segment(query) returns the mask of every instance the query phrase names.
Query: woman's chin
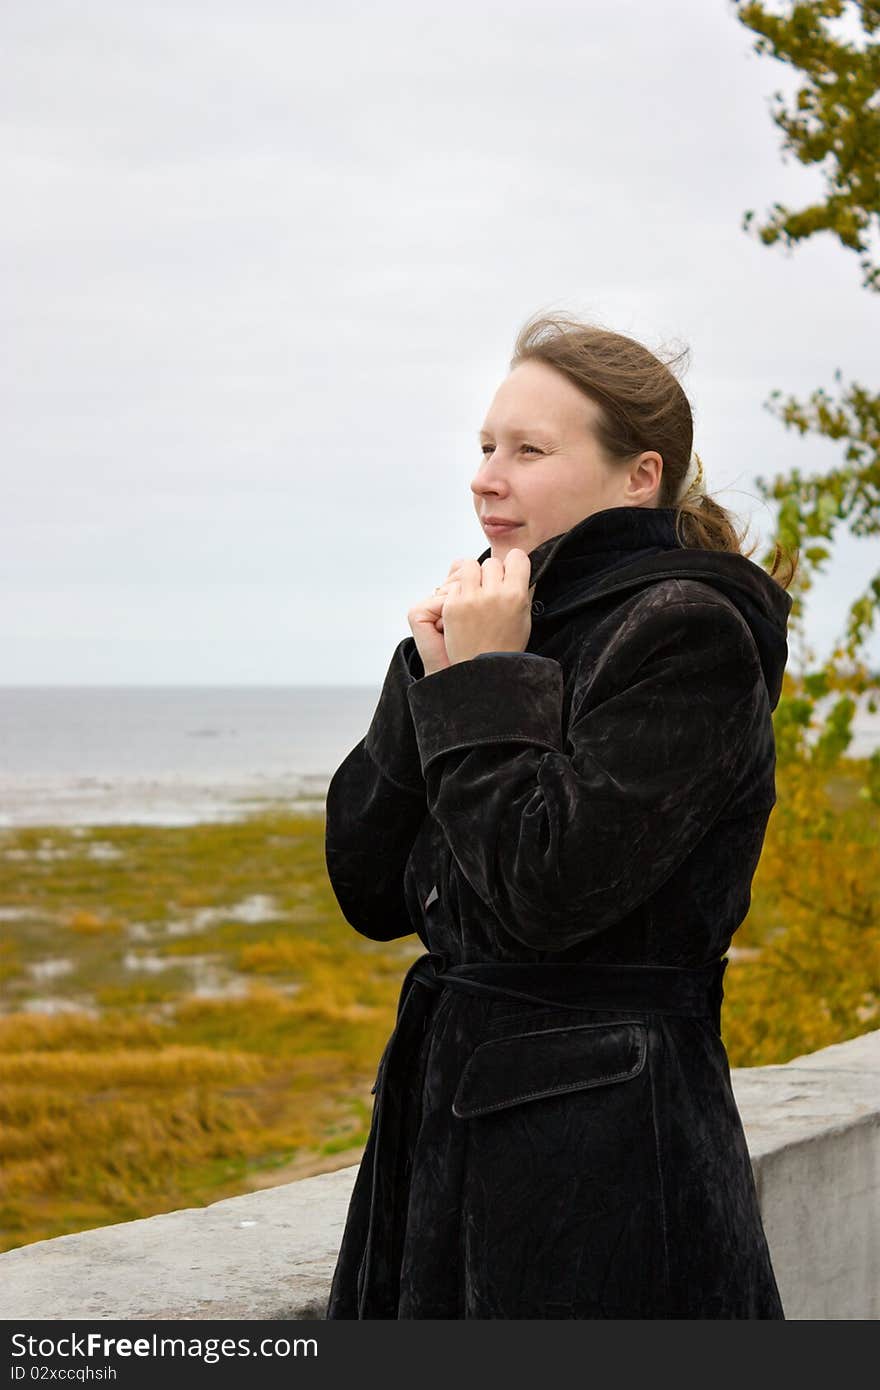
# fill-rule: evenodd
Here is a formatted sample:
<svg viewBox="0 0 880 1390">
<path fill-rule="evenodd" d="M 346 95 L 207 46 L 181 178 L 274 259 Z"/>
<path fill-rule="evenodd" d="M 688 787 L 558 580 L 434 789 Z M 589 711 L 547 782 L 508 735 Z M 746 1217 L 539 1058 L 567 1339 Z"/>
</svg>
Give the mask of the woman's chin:
<svg viewBox="0 0 880 1390">
<path fill-rule="evenodd" d="M 491 552 L 492 558 L 504 560 L 512 549 L 521 549 L 528 553 L 530 547 L 521 533 L 522 528 L 516 532 L 512 533 L 509 538 L 496 538 L 491 541 Z"/>
</svg>

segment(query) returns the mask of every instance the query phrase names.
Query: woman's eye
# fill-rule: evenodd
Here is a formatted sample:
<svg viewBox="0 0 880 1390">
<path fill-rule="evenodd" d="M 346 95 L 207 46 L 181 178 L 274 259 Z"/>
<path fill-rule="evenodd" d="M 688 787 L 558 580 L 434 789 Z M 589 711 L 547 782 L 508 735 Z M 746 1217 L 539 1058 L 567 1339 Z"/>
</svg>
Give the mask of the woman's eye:
<svg viewBox="0 0 880 1390">
<path fill-rule="evenodd" d="M 542 452 L 535 446 L 525 444 L 520 447 L 525 450 L 537 453 Z M 494 452 L 494 446 L 486 445 L 481 445 L 481 453 L 485 456 L 487 452 Z"/>
</svg>

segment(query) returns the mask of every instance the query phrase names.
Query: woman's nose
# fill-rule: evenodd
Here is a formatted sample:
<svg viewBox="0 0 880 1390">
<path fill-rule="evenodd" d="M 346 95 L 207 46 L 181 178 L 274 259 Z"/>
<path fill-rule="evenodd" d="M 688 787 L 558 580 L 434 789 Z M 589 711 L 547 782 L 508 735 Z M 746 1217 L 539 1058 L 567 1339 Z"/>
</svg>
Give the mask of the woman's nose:
<svg viewBox="0 0 880 1390">
<path fill-rule="evenodd" d="M 497 495 L 505 495 L 508 486 L 502 469 L 490 460 L 485 460 L 480 465 L 470 485 L 473 492 L 477 497 L 488 494 Z"/>
</svg>

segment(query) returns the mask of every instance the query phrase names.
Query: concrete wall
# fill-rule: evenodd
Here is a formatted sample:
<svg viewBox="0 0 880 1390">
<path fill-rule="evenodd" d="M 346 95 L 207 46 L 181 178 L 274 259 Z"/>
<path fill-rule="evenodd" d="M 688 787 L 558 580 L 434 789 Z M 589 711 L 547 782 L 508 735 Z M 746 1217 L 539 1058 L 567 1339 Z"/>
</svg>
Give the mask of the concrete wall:
<svg viewBox="0 0 880 1390">
<path fill-rule="evenodd" d="M 356 1166 L 196 1208 L 38 1242 L 0 1255 L 0 1317 L 7 1319 L 322 1319 Z M 734 1089 L 748 1138 L 766 1232 L 788 1319 L 875 1319 L 880 1317 L 880 1030 L 781 1065 L 733 1070 Z"/>
</svg>

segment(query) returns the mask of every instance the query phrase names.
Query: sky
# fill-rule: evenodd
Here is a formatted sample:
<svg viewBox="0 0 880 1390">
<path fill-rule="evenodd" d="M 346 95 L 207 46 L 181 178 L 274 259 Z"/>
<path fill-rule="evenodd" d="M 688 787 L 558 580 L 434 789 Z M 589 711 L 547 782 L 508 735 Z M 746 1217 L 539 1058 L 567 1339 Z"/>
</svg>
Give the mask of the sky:
<svg viewBox="0 0 880 1390">
<path fill-rule="evenodd" d="M 653 350 L 690 348 L 683 375 L 710 490 L 764 548 L 776 518 L 754 483 L 795 467 L 808 474 L 839 463 L 839 448 L 786 430 L 765 406 L 774 387 L 804 398 L 836 372 L 876 388 L 877 298 L 862 288 L 857 257 L 825 233 L 788 252 L 741 230 L 747 208 L 761 221 L 776 200 L 800 207 L 821 194 L 821 175 L 785 156 L 770 111 L 774 91 L 791 92 L 797 79 L 781 62 L 758 54 L 727 0 L 620 0 L 593 7 L 576 0 L 449 0 L 443 5 L 154 0 L 142 7 L 111 0 L 5 0 L 0 26 L 4 215 L 0 224 L 6 331 L 1 367 L 3 495 L 0 517 L 0 684 L 378 684 L 407 626 L 406 611 L 445 577 L 452 558 L 485 550 L 469 484 L 479 463 L 477 432 L 508 366 L 518 328 L 535 313 L 565 310 L 637 338 Z M 805 635 L 821 660 L 843 628 L 846 608 L 877 568 L 877 541 L 841 536 L 831 565 L 809 596 Z"/>
</svg>

